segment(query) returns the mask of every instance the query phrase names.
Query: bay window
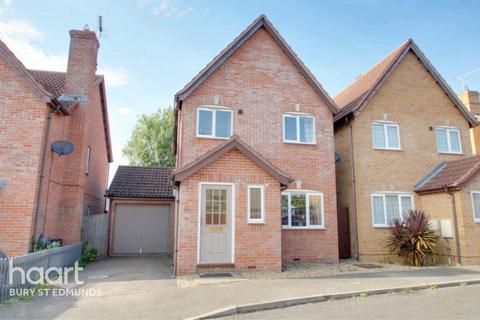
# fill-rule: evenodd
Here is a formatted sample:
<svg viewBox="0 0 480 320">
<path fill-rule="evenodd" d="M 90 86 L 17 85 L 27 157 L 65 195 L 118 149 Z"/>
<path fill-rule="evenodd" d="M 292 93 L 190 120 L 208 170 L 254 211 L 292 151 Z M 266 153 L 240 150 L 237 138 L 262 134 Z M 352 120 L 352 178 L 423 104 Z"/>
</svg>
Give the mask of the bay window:
<svg viewBox="0 0 480 320">
<path fill-rule="evenodd" d="M 324 213 L 323 194 L 316 192 L 290 191 L 282 192 L 281 200 L 281 204 L 282 226 L 285 228 L 324 228 Z"/>
</svg>

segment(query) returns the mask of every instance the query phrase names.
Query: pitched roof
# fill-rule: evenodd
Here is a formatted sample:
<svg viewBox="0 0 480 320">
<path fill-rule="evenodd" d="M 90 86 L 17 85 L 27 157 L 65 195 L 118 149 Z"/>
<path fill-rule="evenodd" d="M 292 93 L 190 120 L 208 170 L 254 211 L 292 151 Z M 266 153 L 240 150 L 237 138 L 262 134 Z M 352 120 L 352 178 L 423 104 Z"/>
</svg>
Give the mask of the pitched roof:
<svg viewBox="0 0 480 320">
<path fill-rule="evenodd" d="M 111 183 L 107 193 L 109 197 L 143 198 L 174 199 L 173 187 L 171 183 L 171 179 L 173 168 L 151 167 L 123 166 L 119 166 Z"/>
<path fill-rule="evenodd" d="M 256 152 L 248 145 L 237 136 L 233 135 L 230 139 L 207 152 L 196 160 L 180 169 L 176 170 L 173 177 L 175 182 L 179 182 L 184 180 L 199 170 L 220 157 L 232 149 L 237 149 L 243 154 L 272 176 L 283 185 L 286 186 L 294 180 L 269 162 Z"/>
<path fill-rule="evenodd" d="M 480 170 L 480 156 L 473 156 L 441 163 L 440 165 L 435 168 L 415 186 L 415 192 L 420 193 L 440 192 L 447 190 L 457 190 L 461 188 L 473 178 Z"/>
<path fill-rule="evenodd" d="M 478 124 L 476 119 L 467 109 L 459 99 L 455 93 L 430 62 L 412 39 L 409 39 L 391 53 L 368 71 L 360 76 L 351 84 L 337 95 L 334 99 L 341 111 L 334 117 L 334 121 L 337 122 L 350 114 L 355 115 L 362 110 L 389 76 L 403 59 L 409 51 L 413 52 L 423 64 L 426 68 L 465 117 L 472 127 Z"/>
<path fill-rule="evenodd" d="M 264 28 L 272 37 L 315 90 L 324 100 L 333 113 L 336 114 L 338 110 L 334 102 L 315 77 L 299 58 L 267 18 L 265 15 L 261 15 L 256 19 L 236 38 L 223 50 L 182 89 L 175 94 L 175 102 L 182 101 L 187 97 L 218 68 L 240 47 L 254 34 L 261 28 Z"/>
</svg>

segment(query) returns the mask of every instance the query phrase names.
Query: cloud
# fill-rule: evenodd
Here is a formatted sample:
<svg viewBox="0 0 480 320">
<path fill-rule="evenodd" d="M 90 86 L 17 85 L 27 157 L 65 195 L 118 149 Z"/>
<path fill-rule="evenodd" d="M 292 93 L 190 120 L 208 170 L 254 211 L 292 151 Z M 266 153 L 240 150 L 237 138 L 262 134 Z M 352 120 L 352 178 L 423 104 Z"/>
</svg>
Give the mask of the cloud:
<svg viewBox="0 0 480 320">
<path fill-rule="evenodd" d="M 24 19 L 15 19 L 10 17 L 11 15 L 7 10 L 12 10 L 10 0 L 3 0 L 0 4 L 0 38 L 27 68 L 57 71 L 67 71 L 68 54 L 48 54 L 35 43 L 37 41 L 42 41 L 44 37 L 43 33 L 39 30 L 30 22 Z M 105 66 L 96 71 L 105 76 L 107 86 L 112 87 L 125 85 L 129 83 L 129 73 L 125 67 L 119 67 Z"/>
<path fill-rule="evenodd" d="M 130 76 L 126 68 L 124 67 L 116 67 L 104 66 L 106 67 L 102 67 L 98 68 L 97 73 L 102 74 L 104 75 L 105 79 L 106 85 L 110 87 L 121 86 L 128 84 Z"/>
<path fill-rule="evenodd" d="M 135 113 L 135 112 L 132 108 L 126 107 L 120 107 L 115 109 L 117 113 L 118 113 L 122 115 L 131 115 Z"/>
<path fill-rule="evenodd" d="M 184 16 L 188 14 L 193 11 L 193 6 L 180 7 L 175 5 L 169 0 L 139 0 L 139 7 L 143 9 L 145 8 L 149 9 L 152 14 L 157 15 L 161 15 L 167 18 L 173 17 L 174 18 L 179 18 Z"/>
</svg>

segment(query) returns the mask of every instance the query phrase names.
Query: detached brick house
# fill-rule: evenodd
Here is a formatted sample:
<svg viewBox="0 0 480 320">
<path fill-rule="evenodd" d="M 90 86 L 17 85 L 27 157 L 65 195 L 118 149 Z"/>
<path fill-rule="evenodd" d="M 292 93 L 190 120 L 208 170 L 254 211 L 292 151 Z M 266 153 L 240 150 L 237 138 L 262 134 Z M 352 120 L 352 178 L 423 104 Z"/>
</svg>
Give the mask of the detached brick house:
<svg viewBox="0 0 480 320">
<path fill-rule="evenodd" d="M 334 155 L 333 117 L 337 110 L 333 101 L 264 15 L 257 19 L 215 58 L 175 96 L 175 148 L 177 167 L 172 176 L 176 187 L 175 266 L 177 275 L 213 268 L 234 269 L 260 269 L 281 270 L 282 261 L 317 261 L 334 262 L 338 260 Z"/>
<path fill-rule="evenodd" d="M 72 30 L 67 72 L 28 70 L 0 40 L 0 250 L 10 256 L 27 253 L 38 235 L 43 234 L 49 237 L 62 239 L 64 243 L 80 241 L 82 216 L 86 214 L 103 213 L 105 209 L 105 194 L 108 172 L 108 163 L 112 161 L 104 78 L 96 74 L 99 43 L 94 32 L 87 30 Z M 70 141 L 74 147 L 70 154 L 60 154 L 67 151 L 69 144 L 58 141 Z"/>
<path fill-rule="evenodd" d="M 474 248 L 480 241 L 480 224 L 476 223 L 480 215 L 480 199 L 473 191 L 480 187 L 473 177 L 479 164 L 478 158 L 474 157 L 470 140 L 470 130 L 477 125 L 477 120 L 467 109 L 413 41 L 409 39 L 384 59 L 356 80 L 334 98 L 341 111 L 335 117 L 335 145 L 339 160 L 336 166 L 336 174 L 340 227 L 339 233 L 341 255 L 346 258 L 352 254 L 363 260 L 383 260 L 389 255 L 384 242 L 390 232 L 388 228 L 394 218 L 399 218 L 410 209 L 424 210 L 442 230 L 442 255 L 460 259 L 479 262 L 480 252 Z"/>
</svg>

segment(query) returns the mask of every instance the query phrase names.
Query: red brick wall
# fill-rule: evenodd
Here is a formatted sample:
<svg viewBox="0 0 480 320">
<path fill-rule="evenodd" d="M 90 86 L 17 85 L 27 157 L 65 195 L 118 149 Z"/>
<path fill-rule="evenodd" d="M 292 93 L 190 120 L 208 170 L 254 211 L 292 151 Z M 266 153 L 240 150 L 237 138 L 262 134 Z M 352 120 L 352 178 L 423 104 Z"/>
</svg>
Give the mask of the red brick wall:
<svg viewBox="0 0 480 320">
<path fill-rule="evenodd" d="M 44 234 L 52 238 L 62 238 L 66 244 L 80 240 L 82 215 L 87 205 L 91 206 L 91 213 L 103 212 L 104 195 L 107 181 L 107 151 L 98 85 L 95 81 L 96 59 L 96 41 L 95 34 L 75 31 L 73 35 L 77 41 L 72 41 L 66 88 L 68 94 L 84 96 L 79 105 L 74 108 L 71 116 L 64 116 L 57 113 L 51 113 L 50 127 L 47 145 L 59 140 L 68 140 L 73 142 L 75 146 L 74 152 L 68 156 L 55 154 L 48 147 L 44 162 L 44 168 L 39 205 L 36 235 Z M 17 255 L 27 253 L 34 233 L 33 221 L 35 216 L 41 161 L 44 149 L 48 116 L 51 109 L 35 94 L 26 81 L 17 75 L 10 65 L 0 59 L 0 140 L 0 179 L 7 179 L 7 187 L 0 190 L 0 250 L 10 255 Z M 92 146 L 92 157 L 89 175 L 85 175 L 85 161 L 86 149 L 88 145 Z"/>
<path fill-rule="evenodd" d="M 44 130 L 46 123 L 47 106 L 38 96 L 23 78 L 18 75 L 10 65 L 0 58 L 0 179 L 6 180 L 6 186 L 0 190 L 0 250 L 10 256 L 22 254 L 28 251 L 32 234 L 33 218 L 35 207 L 41 159 L 43 148 Z"/>
<path fill-rule="evenodd" d="M 332 114 L 325 102 L 315 91 L 272 38 L 265 29 L 260 29 L 182 103 L 180 131 L 179 167 L 189 163 L 225 140 L 196 138 L 196 110 L 199 105 L 214 105 L 214 96 L 219 96 L 219 104 L 233 109 L 233 133 L 239 136 L 269 161 L 294 178 L 303 180 L 301 188 L 324 192 L 326 230 L 292 230 L 284 231 L 282 247 L 284 247 L 284 259 L 288 260 L 297 257 L 303 260 L 315 260 L 334 261 L 338 259 L 337 244 L 336 200 L 333 131 Z M 316 126 L 316 145 L 283 144 L 282 113 L 295 111 L 294 104 L 299 104 L 301 111 L 315 116 Z M 239 109 L 243 110 L 243 114 L 238 114 Z M 236 174 L 239 170 L 234 170 L 231 174 Z"/>
<path fill-rule="evenodd" d="M 253 267 L 262 270 L 266 269 L 279 271 L 281 267 L 281 231 L 280 204 L 280 184 L 271 176 L 237 150 L 232 150 L 199 171 L 181 184 L 179 193 L 180 205 L 178 239 L 177 274 L 181 275 L 196 272 L 197 258 L 198 231 L 199 195 L 200 182 L 234 183 L 235 205 L 233 214 L 235 221 L 235 257 L 234 261 L 236 269 L 245 270 Z M 265 224 L 247 224 L 247 188 L 249 184 L 259 184 L 264 185 L 265 207 Z"/>
</svg>

